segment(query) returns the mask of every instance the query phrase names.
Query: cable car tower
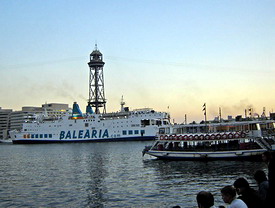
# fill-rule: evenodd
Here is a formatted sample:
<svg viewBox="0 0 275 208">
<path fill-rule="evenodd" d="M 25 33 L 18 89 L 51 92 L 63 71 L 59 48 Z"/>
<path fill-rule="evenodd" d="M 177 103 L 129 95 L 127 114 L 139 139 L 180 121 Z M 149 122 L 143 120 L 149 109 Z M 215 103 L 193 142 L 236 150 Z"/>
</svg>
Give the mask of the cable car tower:
<svg viewBox="0 0 275 208">
<path fill-rule="evenodd" d="M 95 49 L 90 55 L 90 61 L 88 64 L 90 69 L 89 84 L 89 95 L 88 106 L 90 107 L 94 107 L 95 109 L 95 113 L 98 114 L 100 113 L 99 107 L 100 108 L 104 107 L 102 113 L 106 113 L 106 105 L 105 107 L 106 102 L 104 90 L 103 68 L 104 65 L 102 53 L 97 49 L 97 44 L 95 44 Z"/>
</svg>

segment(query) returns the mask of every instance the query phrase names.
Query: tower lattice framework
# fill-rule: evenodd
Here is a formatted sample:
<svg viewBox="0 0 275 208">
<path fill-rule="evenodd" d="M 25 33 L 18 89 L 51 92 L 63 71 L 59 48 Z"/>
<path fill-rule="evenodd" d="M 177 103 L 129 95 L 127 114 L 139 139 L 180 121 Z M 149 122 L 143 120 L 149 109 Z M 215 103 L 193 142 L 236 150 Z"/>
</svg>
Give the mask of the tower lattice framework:
<svg viewBox="0 0 275 208">
<path fill-rule="evenodd" d="M 105 63 L 103 61 L 103 56 L 101 52 L 97 49 L 97 44 L 94 51 L 90 54 L 90 61 L 88 64 L 90 69 L 89 84 L 89 96 L 88 105 L 94 107 L 96 115 L 100 113 L 100 108 L 104 108 L 103 109 L 102 113 L 106 113 L 106 102 L 104 90 L 104 83 L 103 68 Z"/>
</svg>

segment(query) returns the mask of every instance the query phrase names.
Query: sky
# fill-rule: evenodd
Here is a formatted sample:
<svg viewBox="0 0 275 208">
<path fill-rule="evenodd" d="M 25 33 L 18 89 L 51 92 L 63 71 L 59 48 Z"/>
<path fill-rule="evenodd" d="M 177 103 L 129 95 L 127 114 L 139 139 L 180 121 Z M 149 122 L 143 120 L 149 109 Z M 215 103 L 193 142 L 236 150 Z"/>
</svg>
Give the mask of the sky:
<svg viewBox="0 0 275 208">
<path fill-rule="evenodd" d="M 220 107 L 222 117 L 244 115 L 245 109 L 252 108 L 255 113 L 262 114 L 264 107 L 267 114 L 275 110 L 275 0 L 130 0 L 80 0 L 76 1 L 68 0 L 1 0 L 0 8 L 0 108 L 18 110 L 25 106 L 40 106 L 45 103 L 66 103 L 71 106 L 76 101 L 84 112 L 89 94 L 89 56 L 96 44 L 103 55 L 104 65 L 104 81 L 107 112 L 119 111 L 122 96 L 131 110 L 146 107 L 169 112 L 175 123 L 182 123 L 186 114 L 188 122 L 204 120 L 202 106 L 206 102 L 207 118 L 212 119 L 218 115 Z"/>
</svg>

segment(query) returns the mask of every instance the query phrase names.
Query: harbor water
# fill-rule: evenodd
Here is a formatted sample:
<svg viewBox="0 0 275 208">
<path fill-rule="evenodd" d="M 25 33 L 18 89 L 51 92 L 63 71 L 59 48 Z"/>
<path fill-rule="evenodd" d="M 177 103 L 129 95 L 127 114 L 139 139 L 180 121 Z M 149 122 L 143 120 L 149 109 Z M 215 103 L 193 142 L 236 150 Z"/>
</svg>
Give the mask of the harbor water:
<svg viewBox="0 0 275 208">
<path fill-rule="evenodd" d="M 185 161 L 164 161 L 151 158 L 147 156 L 142 157 L 142 151 L 145 145 L 149 145 L 153 142 L 109 142 L 105 143 L 82 143 L 60 144 L 25 145 L 0 144 L 0 207 L 172 207 L 178 205 L 182 207 L 196 207 L 196 194 L 203 190 L 210 191 L 214 194 L 216 206 L 223 205 L 220 190 L 224 185 L 231 185 L 239 177 L 246 177 L 251 184 L 256 188 L 253 173 L 258 169 L 268 170 L 263 162 L 240 161 L 211 161 L 207 162 Z"/>
</svg>

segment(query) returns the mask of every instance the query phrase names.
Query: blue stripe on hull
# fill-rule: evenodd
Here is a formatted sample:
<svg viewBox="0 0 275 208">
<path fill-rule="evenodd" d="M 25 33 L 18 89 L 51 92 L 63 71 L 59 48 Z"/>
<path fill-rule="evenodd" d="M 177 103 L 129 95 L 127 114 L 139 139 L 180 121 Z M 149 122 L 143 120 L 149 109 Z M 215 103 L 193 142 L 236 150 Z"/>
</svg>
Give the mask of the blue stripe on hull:
<svg viewBox="0 0 275 208">
<path fill-rule="evenodd" d="M 152 136 L 145 136 L 141 137 L 131 137 L 117 138 L 99 139 L 84 139 L 86 140 L 81 139 L 77 139 L 75 140 L 71 139 L 53 140 L 35 140 L 27 139 L 17 140 L 13 140 L 13 144 L 37 144 L 56 143 L 77 143 L 96 142 L 109 142 L 128 141 L 151 141 L 156 139 L 156 137 Z"/>
</svg>

